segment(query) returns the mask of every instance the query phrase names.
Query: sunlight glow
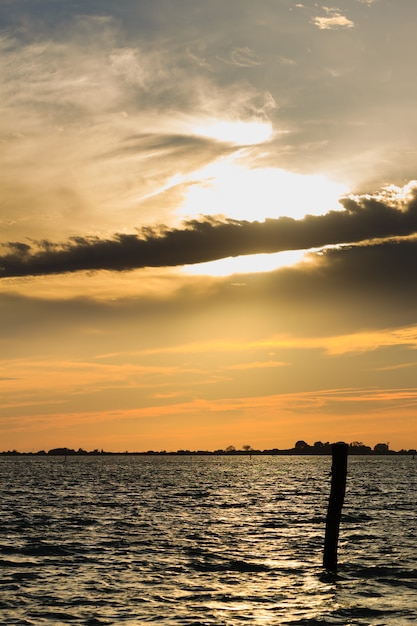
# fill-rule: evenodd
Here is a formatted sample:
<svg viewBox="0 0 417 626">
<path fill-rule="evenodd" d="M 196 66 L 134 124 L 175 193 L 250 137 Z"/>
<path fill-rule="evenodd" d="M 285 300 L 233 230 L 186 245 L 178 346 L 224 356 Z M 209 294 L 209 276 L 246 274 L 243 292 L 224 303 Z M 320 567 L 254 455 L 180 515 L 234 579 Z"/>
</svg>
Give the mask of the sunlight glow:
<svg viewBox="0 0 417 626">
<path fill-rule="evenodd" d="M 251 169 L 244 166 L 237 156 L 233 155 L 210 164 L 194 173 L 187 181 L 187 189 L 184 202 L 178 213 L 181 220 L 198 219 L 202 216 L 224 216 L 230 219 L 251 221 L 263 221 L 268 218 L 291 217 L 295 219 L 301 219 L 308 215 L 321 215 L 333 210 L 344 210 L 338 200 L 349 191 L 345 185 L 329 180 L 322 174 L 304 175 L 272 167 Z M 297 264 L 304 258 L 305 250 L 265 254 L 251 255 L 225 259 L 184 267 L 186 273 L 197 275 L 225 276 L 240 273 L 270 272 L 280 267 Z"/>
<path fill-rule="evenodd" d="M 199 275 L 207 275 L 221 277 L 236 274 L 246 274 L 264 272 L 269 272 L 282 267 L 294 265 L 304 260 L 306 254 L 306 250 L 295 250 L 269 254 L 262 254 L 231 257 L 210 262 L 184 266 L 183 271 L 188 274 Z"/>
<path fill-rule="evenodd" d="M 272 167 L 264 168 L 250 169 L 237 162 L 236 155 L 215 162 L 194 173 L 188 180 L 188 188 L 185 195 L 185 200 L 179 211 L 180 219 L 197 218 L 202 215 L 221 215 L 238 220 L 258 221 L 285 216 L 301 219 L 306 215 L 320 215 L 332 210 L 343 210 L 338 199 L 347 193 L 348 189 L 345 185 L 329 180 L 323 174 L 303 175 Z"/>
<path fill-rule="evenodd" d="M 268 141 L 272 134 L 272 127 L 270 123 L 258 121 L 247 122 L 237 121 L 214 121 L 203 126 L 195 128 L 193 132 L 204 137 L 212 138 L 216 140 L 241 146 L 246 145 L 256 145 Z"/>
</svg>

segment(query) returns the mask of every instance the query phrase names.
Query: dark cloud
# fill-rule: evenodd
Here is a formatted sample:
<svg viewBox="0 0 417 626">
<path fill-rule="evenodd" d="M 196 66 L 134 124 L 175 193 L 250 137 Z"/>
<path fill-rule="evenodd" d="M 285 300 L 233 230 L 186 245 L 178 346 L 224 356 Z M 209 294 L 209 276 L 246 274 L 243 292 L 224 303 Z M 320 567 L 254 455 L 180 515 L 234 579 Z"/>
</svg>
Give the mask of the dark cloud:
<svg viewBox="0 0 417 626">
<path fill-rule="evenodd" d="M 290 268 L 271 277 L 271 296 L 269 304 L 272 309 L 282 308 L 288 312 L 288 327 L 292 329 L 301 328 L 305 334 L 341 332 L 412 325 L 416 323 L 417 303 L 417 292 L 414 288 L 417 272 L 417 239 L 401 239 L 385 241 L 368 245 L 349 245 L 323 251 L 318 255 L 318 263 L 295 268 Z"/>
<path fill-rule="evenodd" d="M 165 227 L 145 228 L 135 234 L 116 234 L 112 239 L 102 239 L 95 237 L 73 237 L 66 243 L 58 244 L 48 241 L 39 242 L 31 247 L 26 243 L 18 242 L 10 243 L 8 252 L 0 257 L 0 277 L 9 277 L 56 274 L 86 270 L 104 270 L 123 271 L 147 267 L 170 267 L 205 262 L 233 256 L 301 249 L 319 248 L 327 245 L 347 244 L 410 235 L 417 232 L 417 199 L 415 193 L 407 203 L 400 206 L 398 201 L 380 199 L 367 196 L 346 198 L 342 200 L 345 210 L 331 212 L 323 216 L 307 216 L 300 221 L 287 217 L 256 222 L 229 220 L 222 221 L 210 218 L 201 221 L 195 220 L 184 223 L 182 228 L 170 229 Z"/>
<path fill-rule="evenodd" d="M 240 277 L 239 282 L 230 277 L 213 279 L 186 276 L 178 280 L 174 288 L 152 293 L 126 294 L 120 297 L 95 299 L 87 286 L 84 297 L 41 297 L 4 292 L 0 298 L 0 340 L 5 354 L 9 349 L 16 355 L 61 353 L 63 344 L 69 352 L 85 348 L 97 352 L 131 350 L 132 342 L 144 349 L 188 343 L 194 334 L 206 341 L 216 340 L 219 335 L 229 338 L 240 337 L 244 328 L 245 335 L 255 340 L 282 333 L 305 337 L 317 337 L 415 325 L 417 317 L 417 291 L 414 287 L 417 270 L 417 240 L 386 241 L 372 245 L 349 245 L 325 251 L 317 255 L 317 262 L 278 270 L 260 275 L 252 274 Z M 44 340 L 44 332 L 60 338 L 52 345 Z"/>
</svg>

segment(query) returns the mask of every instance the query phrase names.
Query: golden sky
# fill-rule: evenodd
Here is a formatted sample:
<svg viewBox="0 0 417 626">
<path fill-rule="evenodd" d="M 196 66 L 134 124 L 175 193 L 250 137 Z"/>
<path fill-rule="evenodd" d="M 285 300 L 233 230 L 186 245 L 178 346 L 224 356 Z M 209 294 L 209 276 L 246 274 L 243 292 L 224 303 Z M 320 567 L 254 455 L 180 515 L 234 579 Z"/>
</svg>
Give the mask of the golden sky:
<svg viewBox="0 0 417 626">
<path fill-rule="evenodd" d="M 262 449 L 292 447 L 297 440 L 388 442 L 393 449 L 417 448 L 417 289 L 417 187 L 416 118 L 417 84 L 413 79 L 417 45 L 414 34 L 417 12 L 415 0 L 342 0 L 333 5 L 285 0 L 211 0 L 135 0 L 67 2 L 11 0 L 0 6 L 0 203 L 0 450 L 28 451 L 64 447 L 124 451 L 239 448 L 246 444 Z"/>
</svg>

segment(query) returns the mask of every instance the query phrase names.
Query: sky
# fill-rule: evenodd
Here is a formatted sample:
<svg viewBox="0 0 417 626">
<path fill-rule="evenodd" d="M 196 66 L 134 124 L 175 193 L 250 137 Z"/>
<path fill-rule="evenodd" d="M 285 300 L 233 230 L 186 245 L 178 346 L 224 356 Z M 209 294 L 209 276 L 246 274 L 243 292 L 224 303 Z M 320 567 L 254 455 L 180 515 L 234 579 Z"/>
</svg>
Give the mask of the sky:
<svg viewBox="0 0 417 626">
<path fill-rule="evenodd" d="M 414 0 L 341 0 L 328 4 L 282 0 L 72 0 L 2 0 L 0 10 L 0 449 L 27 452 L 62 447 L 115 451 L 212 450 L 249 445 L 257 449 L 291 448 L 297 440 L 387 443 L 394 450 L 417 448 L 417 130 L 415 73 L 417 4 Z"/>
</svg>

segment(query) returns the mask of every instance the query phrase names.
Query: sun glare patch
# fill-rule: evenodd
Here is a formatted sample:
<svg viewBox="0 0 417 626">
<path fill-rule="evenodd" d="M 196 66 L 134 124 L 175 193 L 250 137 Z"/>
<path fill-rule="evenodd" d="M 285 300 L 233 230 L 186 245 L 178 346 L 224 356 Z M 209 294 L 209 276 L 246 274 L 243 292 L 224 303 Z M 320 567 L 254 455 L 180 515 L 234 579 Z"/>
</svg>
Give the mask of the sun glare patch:
<svg viewBox="0 0 417 626">
<path fill-rule="evenodd" d="M 255 121 L 251 122 L 233 121 L 215 121 L 194 129 L 195 134 L 214 139 L 218 141 L 240 145 L 254 145 L 263 143 L 269 140 L 272 134 L 272 128 L 271 123 Z"/>
<path fill-rule="evenodd" d="M 320 174 L 312 175 L 304 175 L 276 168 L 247 168 L 233 156 L 221 159 L 193 173 L 189 180 L 183 204 L 178 212 L 181 219 L 194 218 L 203 215 L 215 216 L 222 215 L 237 220 L 262 221 L 268 218 L 289 217 L 301 219 L 306 215 L 322 215 L 332 210 L 343 210 L 338 200 L 349 191 L 345 185 L 331 180 Z"/>
<path fill-rule="evenodd" d="M 183 271 L 188 274 L 197 275 L 205 275 L 218 277 L 222 277 L 237 274 L 245 274 L 269 272 L 280 268 L 295 265 L 305 259 L 306 250 L 297 250 L 295 251 L 288 251 L 270 254 L 262 254 L 231 257 L 210 262 L 184 266 Z"/>
</svg>

